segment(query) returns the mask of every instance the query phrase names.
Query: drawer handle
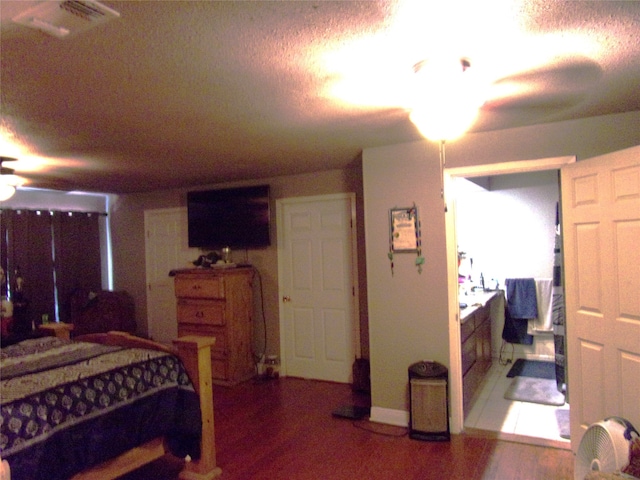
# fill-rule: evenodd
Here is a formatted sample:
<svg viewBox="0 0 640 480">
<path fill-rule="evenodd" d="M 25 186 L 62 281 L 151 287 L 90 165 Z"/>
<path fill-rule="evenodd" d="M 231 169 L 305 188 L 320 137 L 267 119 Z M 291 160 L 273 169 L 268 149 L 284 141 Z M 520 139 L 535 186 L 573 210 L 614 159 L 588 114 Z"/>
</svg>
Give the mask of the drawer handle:
<svg viewBox="0 0 640 480">
<path fill-rule="evenodd" d="M 194 284 L 192 287 L 193 290 L 200 290 L 202 288 L 201 285 L 197 284 Z"/>
<path fill-rule="evenodd" d="M 205 316 L 203 311 L 198 311 L 195 313 L 195 317 L 198 318 L 203 318 Z"/>
</svg>

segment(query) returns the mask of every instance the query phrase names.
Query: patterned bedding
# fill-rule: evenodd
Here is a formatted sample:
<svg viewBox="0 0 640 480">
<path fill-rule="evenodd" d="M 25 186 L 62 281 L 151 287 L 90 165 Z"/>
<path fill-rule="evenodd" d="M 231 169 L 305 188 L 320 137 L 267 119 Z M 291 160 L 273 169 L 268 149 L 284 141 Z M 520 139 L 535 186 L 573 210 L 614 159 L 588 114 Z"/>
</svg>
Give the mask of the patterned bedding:
<svg viewBox="0 0 640 480">
<path fill-rule="evenodd" d="M 26 340 L 0 350 L 0 456 L 10 463 L 13 480 L 48 480 L 65 479 L 85 469 L 159 436 L 165 436 L 170 449 L 177 455 L 198 458 L 201 424 L 198 398 L 179 358 L 165 352 L 134 348 L 127 348 L 61 340 L 53 337 Z"/>
</svg>

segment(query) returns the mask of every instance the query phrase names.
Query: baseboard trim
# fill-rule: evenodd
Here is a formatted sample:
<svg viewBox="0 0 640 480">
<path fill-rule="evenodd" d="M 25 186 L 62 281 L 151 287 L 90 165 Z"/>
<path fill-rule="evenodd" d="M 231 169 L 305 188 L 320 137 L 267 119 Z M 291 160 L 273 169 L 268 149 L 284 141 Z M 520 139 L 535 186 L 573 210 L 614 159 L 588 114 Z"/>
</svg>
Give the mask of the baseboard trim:
<svg viewBox="0 0 640 480">
<path fill-rule="evenodd" d="M 555 356 L 551 355 L 531 353 L 516 352 L 511 359 L 511 354 L 507 355 L 503 352 L 503 358 L 511 360 L 513 364 L 517 359 L 523 358 L 522 359 L 530 360 L 545 361 L 555 362 Z M 499 362 L 500 357 L 498 353 L 498 355 L 492 355 L 492 362 Z"/>
<path fill-rule="evenodd" d="M 565 450 L 571 450 L 571 442 L 568 440 L 560 440 L 548 439 L 523 435 L 513 434 L 505 432 L 498 432 L 472 428 L 465 428 L 461 434 L 481 438 L 489 438 L 530 445 L 542 446 L 543 447 L 560 449 Z"/>
<path fill-rule="evenodd" d="M 371 406 L 370 421 L 385 424 L 403 427 L 408 427 L 409 423 L 409 411 L 399 410 Z"/>
<path fill-rule="evenodd" d="M 553 362 L 555 361 L 555 357 L 551 355 L 537 354 L 527 354 L 523 357 L 528 360 L 546 361 Z"/>
</svg>

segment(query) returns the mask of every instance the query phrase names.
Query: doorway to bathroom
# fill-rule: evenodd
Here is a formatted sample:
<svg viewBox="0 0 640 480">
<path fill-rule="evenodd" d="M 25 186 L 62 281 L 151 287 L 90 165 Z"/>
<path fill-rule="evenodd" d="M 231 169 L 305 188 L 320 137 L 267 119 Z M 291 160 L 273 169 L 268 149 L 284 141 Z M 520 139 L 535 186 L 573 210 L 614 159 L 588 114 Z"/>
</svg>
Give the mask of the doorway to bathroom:
<svg viewBox="0 0 640 480">
<path fill-rule="evenodd" d="M 497 170 L 493 165 L 468 169 L 452 169 L 447 172 L 446 200 L 452 219 L 447 225 L 448 249 L 453 238 L 456 258 L 460 259 L 459 277 L 460 285 L 455 306 L 459 304 L 473 305 L 476 297 L 472 291 L 483 288 L 505 290 L 505 279 L 510 278 L 533 278 L 544 282 L 551 281 L 554 275 L 556 233 L 558 228 L 559 182 L 558 168 L 563 164 L 573 162 L 572 156 L 531 162 L 518 162 L 514 170 Z M 532 334 L 530 342 L 507 342 L 503 341 L 504 314 L 499 307 L 497 316 L 492 316 L 491 331 L 492 365 L 473 395 L 470 405 L 462 411 L 453 399 L 453 416 L 460 414 L 459 426 L 466 431 L 479 430 L 503 438 L 529 443 L 554 446 L 568 449 L 569 403 L 550 405 L 535 402 L 506 399 L 505 395 L 516 379 L 507 375 L 518 359 L 545 363 L 555 369 L 556 352 L 553 328 L 550 322 Z M 452 344 L 461 345 L 454 338 L 461 326 L 457 322 L 452 326 Z M 457 385 L 460 397 L 465 396 L 467 405 L 469 395 L 461 382 Z M 463 359 L 459 374 L 462 378 L 465 363 Z M 465 318 L 461 309 L 458 319 Z M 452 361 L 452 377 L 455 369 Z"/>
</svg>

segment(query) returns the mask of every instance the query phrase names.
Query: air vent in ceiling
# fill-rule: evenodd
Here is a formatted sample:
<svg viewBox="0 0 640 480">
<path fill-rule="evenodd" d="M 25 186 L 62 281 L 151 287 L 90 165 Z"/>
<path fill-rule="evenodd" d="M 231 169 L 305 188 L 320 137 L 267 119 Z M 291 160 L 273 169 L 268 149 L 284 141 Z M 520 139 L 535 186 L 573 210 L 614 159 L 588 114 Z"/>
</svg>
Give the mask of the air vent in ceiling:
<svg viewBox="0 0 640 480">
<path fill-rule="evenodd" d="M 21 13 L 12 19 L 16 23 L 37 29 L 59 38 L 66 38 L 120 16 L 118 12 L 96 1 L 90 0 L 60 0 L 56 1 L 46 1 Z"/>
</svg>

